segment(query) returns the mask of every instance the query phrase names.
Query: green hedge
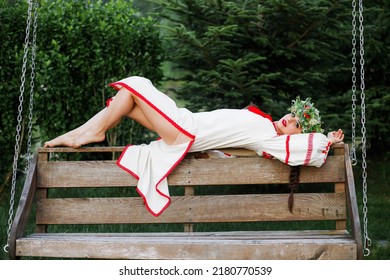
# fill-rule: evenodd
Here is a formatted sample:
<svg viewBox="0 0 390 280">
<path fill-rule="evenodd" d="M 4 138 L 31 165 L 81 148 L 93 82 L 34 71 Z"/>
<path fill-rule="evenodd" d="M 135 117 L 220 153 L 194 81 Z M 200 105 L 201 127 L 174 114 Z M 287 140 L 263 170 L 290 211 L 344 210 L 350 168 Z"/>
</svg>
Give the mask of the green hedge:
<svg viewBox="0 0 390 280">
<path fill-rule="evenodd" d="M 34 113 L 35 130 L 39 129 L 39 133 L 33 135 L 40 137 L 43 142 L 80 125 L 105 106 L 105 100 L 115 94 L 114 90 L 108 87 L 108 83 L 133 75 L 147 76 L 157 84 L 162 78 L 161 63 L 164 58 L 164 53 L 159 35 L 159 31 L 155 26 L 155 19 L 143 16 L 132 7 L 132 1 L 119 0 L 113 1 L 80 1 L 40 0 L 38 24 Z M 27 11 L 26 1 L 10 1 L 0 0 L 0 90 L 3 100 L 0 104 L 1 117 L 0 140 L 1 153 L 0 182 L 2 186 L 11 168 L 15 142 L 16 112 L 17 112 L 23 48 Z M 145 131 L 130 121 L 109 133 L 105 144 L 116 145 L 139 142 L 148 136 Z M 27 87 L 26 94 L 30 91 Z"/>
</svg>

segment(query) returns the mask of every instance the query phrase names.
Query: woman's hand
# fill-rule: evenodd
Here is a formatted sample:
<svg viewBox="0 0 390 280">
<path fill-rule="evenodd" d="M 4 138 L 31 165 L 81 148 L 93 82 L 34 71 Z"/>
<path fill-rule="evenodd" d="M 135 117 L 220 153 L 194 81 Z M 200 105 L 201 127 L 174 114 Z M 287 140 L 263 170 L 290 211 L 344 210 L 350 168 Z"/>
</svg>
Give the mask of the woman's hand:
<svg viewBox="0 0 390 280">
<path fill-rule="evenodd" d="M 340 129 L 337 131 L 333 131 L 328 133 L 327 137 L 328 139 L 332 144 L 342 142 L 344 138 L 344 134 L 342 130 Z"/>
</svg>

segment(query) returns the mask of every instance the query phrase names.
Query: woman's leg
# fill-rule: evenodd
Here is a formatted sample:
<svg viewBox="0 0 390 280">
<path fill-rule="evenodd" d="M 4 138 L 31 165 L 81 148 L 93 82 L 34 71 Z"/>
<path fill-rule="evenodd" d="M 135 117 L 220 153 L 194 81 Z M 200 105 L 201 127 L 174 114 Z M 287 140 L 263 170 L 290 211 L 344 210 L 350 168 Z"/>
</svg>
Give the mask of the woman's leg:
<svg viewBox="0 0 390 280">
<path fill-rule="evenodd" d="M 105 138 L 105 132 L 109 129 L 115 127 L 120 122 L 121 118 L 129 114 L 135 105 L 132 95 L 128 94 L 127 90 L 120 90 L 112 101 L 109 106 L 100 111 L 83 125 L 56 138 L 45 143 L 44 147 L 67 146 L 77 148 L 83 145 L 95 142 L 102 142 Z"/>
<path fill-rule="evenodd" d="M 171 145 L 175 145 L 179 144 L 186 143 L 193 139 L 184 134 L 170 122 L 148 104 L 144 101 L 136 96 L 134 96 L 134 100 L 136 104 L 134 108 L 128 116 L 133 119 L 140 123 L 144 126 L 154 131 L 163 139 L 166 144 Z"/>
<path fill-rule="evenodd" d="M 44 147 L 50 147 L 63 146 L 72 147 L 74 146 L 74 142 L 77 137 L 85 131 L 88 130 L 91 123 L 95 122 L 95 119 L 100 118 L 104 113 L 103 111 L 106 109 L 103 109 L 93 117 L 81 126 L 77 128 L 59 136 L 49 141 L 45 142 Z"/>
<path fill-rule="evenodd" d="M 106 131 L 116 126 L 120 122 L 122 118 L 128 115 L 133 110 L 136 105 L 134 101 L 133 95 L 129 93 L 126 89 L 121 89 L 123 90 L 119 90 L 114 99 L 111 101 L 109 106 L 103 109 L 103 113 L 95 118 L 93 118 L 88 126 L 88 129 L 84 131 L 75 138 L 74 145 L 76 148 L 87 144 L 96 142 L 100 142 L 104 140 Z"/>
<path fill-rule="evenodd" d="M 104 141 L 106 131 L 116 126 L 124 116 L 131 118 L 150 130 L 154 131 L 169 145 L 181 144 L 193 140 L 182 133 L 167 120 L 142 100 L 123 87 L 111 102 L 109 106 L 103 109 L 83 125 L 52 140 L 45 143 L 44 147 L 66 146 L 76 148 L 91 143 Z"/>
</svg>

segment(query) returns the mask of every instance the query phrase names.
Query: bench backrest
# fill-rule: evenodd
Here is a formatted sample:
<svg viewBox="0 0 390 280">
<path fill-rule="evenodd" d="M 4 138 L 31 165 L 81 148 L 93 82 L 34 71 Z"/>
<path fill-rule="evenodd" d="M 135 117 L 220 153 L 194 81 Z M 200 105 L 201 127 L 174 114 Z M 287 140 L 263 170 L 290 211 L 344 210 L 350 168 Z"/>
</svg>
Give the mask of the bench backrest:
<svg viewBox="0 0 390 280">
<path fill-rule="evenodd" d="M 168 178 L 172 199 L 171 205 L 158 217 L 152 216 L 145 207 L 142 199 L 139 195 L 129 196 L 127 190 L 135 187 L 137 182 L 133 177 L 117 167 L 114 160 L 84 161 L 49 161 L 49 152 L 108 152 L 119 151 L 123 148 L 85 148 L 77 150 L 63 148 L 39 149 L 36 183 L 37 191 L 37 205 L 36 220 L 38 233 L 45 231 L 47 225 L 71 224 L 144 224 L 168 223 L 183 224 L 185 232 L 194 230 L 192 225 L 198 223 L 285 221 L 318 221 L 329 220 L 336 221 L 335 229 L 345 229 L 348 211 L 346 201 L 347 179 L 345 164 L 344 145 L 336 145 L 334 153 L 321 168 L 311 167 L 300 167 L 300 184 L 317 183 L 326 183 L 335 186 L 326 192 L 324 188 L 310 187 L 310 191 L 303 192 L 299 190 L 294 194 L 294 206 L 292 214 L 287 207 L 289 192 L 286 186 L 284 192 L 273 193 L 269 184 L 289 184 L 290 167 L 276 160 L 267 159 L 247 154 L 243 157 L 224 159 L 200 158 L 195 154 L 191 154 L 181 162 Z M 98 194 L 104 188 L 115 188 L 121 188 L 103 196 L 81 197 L 87 188 L 94 188 Z M 223 186 L 239 185 L 235 192 L 227 194 L 219 190 Z M 80 191 L 80 197 L 65 196 L 69 189 L 76 189 Z M 202 189 L 206 186 L 213 194 L 206 194 Z M 272 193 L 261 193 L 265 188 Z M 240 152 L 234 149 L 231 153 Z M 58 192 L 61 188 L 67 191 Z"/>
</svg>

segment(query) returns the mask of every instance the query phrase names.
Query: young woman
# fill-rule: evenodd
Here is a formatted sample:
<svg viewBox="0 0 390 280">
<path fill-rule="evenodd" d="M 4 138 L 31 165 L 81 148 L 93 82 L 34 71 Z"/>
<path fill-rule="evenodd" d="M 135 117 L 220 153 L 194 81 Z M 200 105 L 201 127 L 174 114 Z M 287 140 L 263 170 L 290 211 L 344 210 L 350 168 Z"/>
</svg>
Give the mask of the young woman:
<svg viewBox="0 0 390 280">
<path fill-rule="evenodd" d="M 294 100 L 289 112 L 278 121 L 272 121 L 271 117 L 253 106 L 243 109 L 223 109 L 207 112 L 193 113 L 184 108 L 178 108 L 173 100 L 155 88 L 148 79 L 140 77 L 130 77 L 111 84 L 118 91 L 115 97 L 110 100 L 105 108 L 81 126 L 54 139 L 45 143 L 44 147 L 66 146 L 76 148 L 90 143 L 104 141 L 106 131 L 116 126 L 124 116 L 131 118 L 150 130 L 155 131 L 162 139 L 147 144 L 137 145 L 130 145 L 125 148 L 117 162 L 117 165 L 138 179 L 138 191 L 143 198 L 148 209 L 153 215 L 157 216 L 161 214 L 170 202 L 167 180 L 167 176 L 180 162 L 187 152 L 192 152 L 233 147 L 240 147 L 255 151 L 259 156 L 274 157 L 290 165 L 310 165 L 319 167 L 325 162 L 330 145 L 343 140 L 345 134 L 340 130 L 331 132 L 326 136 L 322 134 L 321 121 L 318 110 L 314 107 L 309 98 L 305 100 L 298 98 Z"/>
</svg>

